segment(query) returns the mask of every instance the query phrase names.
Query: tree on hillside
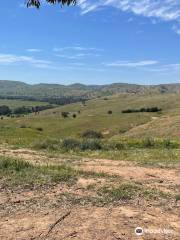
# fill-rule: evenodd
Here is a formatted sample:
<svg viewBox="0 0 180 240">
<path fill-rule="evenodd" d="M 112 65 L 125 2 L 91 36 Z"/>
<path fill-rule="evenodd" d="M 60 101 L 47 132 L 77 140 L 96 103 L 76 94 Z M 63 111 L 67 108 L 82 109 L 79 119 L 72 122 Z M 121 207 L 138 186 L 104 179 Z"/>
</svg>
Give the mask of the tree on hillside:
<svg viewBox="0 0 180 240">
<path fill-rule="evenodd" d="M 62 6 L 65 5 L 70 6 L 68 5 L 74 4 L 74 5 L 76 4 L 76 0 L 46 0 L 46 2 L 50 4 L 54 4 L 58 3 L 62 5 Z M 33 6 L 37 8 L 40 8 L 41 4 L 43 1 L 44 0 L 27 0 L 27 7 L 29 7 Z"/>
</svg>

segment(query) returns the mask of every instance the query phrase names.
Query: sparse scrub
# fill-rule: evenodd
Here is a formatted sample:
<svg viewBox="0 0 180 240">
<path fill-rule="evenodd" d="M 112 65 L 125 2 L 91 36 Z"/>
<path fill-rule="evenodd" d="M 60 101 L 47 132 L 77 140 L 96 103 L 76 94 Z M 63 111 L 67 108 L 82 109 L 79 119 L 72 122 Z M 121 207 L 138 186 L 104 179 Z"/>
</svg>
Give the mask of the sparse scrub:
<svg viewBox="0 0 180 240">
<path fill-rule="evenodd" d="M 98 139 L 103 138 L 103 136 L 101 132 L 99 132 L 92 130 L 88 130 L 86 131 L 82 134 L 83 139 L 84 138 L 97 138 Z"/>
<path fill-rule="evenodd" d="M 125 145 L 123 142 L 118 142 L 120 141 L 117 142 L 113 141 L 115 142 L 111 142 L 108 146 L 108 149 L 113 150 L 121 150 L 125 149 L 126 146 Z"/>
<path fill-rule="evenodd" d="M 100 190 L 99 195 L 105 197 L 106 201 L 111 202 L 123 200 L 129 200 L 136 197 L 140 188 L 140 187 L 134 184 L 127 183 L 123 183 L 125 184 L 122 184 L 118 187 L 114 187 L 110 188 L 108 187 L 104 187 L 101 189 Z"/>
<path fill-rule="evenodd" d="M 69 112 L 61 112 L 61 116 L 64 118 L 68 118 L 69 114 Z"/>
<path fill-rule="evenodd" d="M 28 127 L 24 124 L 20 125 L 20 128 L 26 128 Z"/>
<path fill-rule="evenodd" d="M 155 142 L 153 138 L 145 138 L 142 142 L 142 146 L 146 148 L 150 148 L 155 146 Z"/>
<path fill-rule="evenodd" d="M 93 151 L 94 150 L 100 150 L 102 149 L 102 145 L 100 141 L 96 139 L 87 139 L 83 141 L 82 141 L 81 145 L 81 149 L 82 151 L 89 150 Z"/>
<path fill-rule="evenodd" d="M 70 167 L 65 165 L 55 166 L 35 166 L 29 163 L 22 160 L 18 160 L 9 158 L 6 158 L 0 157 L 0 179 L 2 179 L 7 186 L 18 185 L 24 185 L 45 184 L 61 182 L 65 182 L 72 183 L 76 180 L 77 174 L 77 172 Z"/>
<path fill-rule="evenodd" d="M 49 150 L 58 150 L 60 145 L 60 141 L 56 139 L 51 139 L 49 138 L 41 141 L 37 141 L 32 145 L 35 149 L 39 149 L 46 150 L 46 149 Z"/>
<path fill-rule="evenodd" d="M 66 138 L 68 139 L 64 139 L 62 142 L 62 146 L 66 151 L 73 150 L 78 150 L 76 149 L 80 148 L 81 144 L 80 141 L 77 140 L 72 138 Z"/>
<path fill-rule="evenodd" d="M 1 156 L 0 161 L 0 170 L 14 170 L 18 172 L 25 169 L 33 167 L 29 164 L 30 163 L 20 160 L 16 160 L 8 158 L 2 158 Z"/>
<path fill-rule="evenodd" d="M 177 194 L 175 197 L 176 202 L 180 201 L 180 194 Z"/>
</svg>

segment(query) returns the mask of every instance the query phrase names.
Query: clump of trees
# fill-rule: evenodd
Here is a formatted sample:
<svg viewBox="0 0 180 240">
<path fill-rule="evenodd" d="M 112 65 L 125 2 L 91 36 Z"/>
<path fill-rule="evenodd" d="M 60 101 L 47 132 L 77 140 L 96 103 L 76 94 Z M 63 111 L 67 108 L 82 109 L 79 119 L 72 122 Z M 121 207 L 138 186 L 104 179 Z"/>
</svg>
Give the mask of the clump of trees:
<svg viewBox="0 0 180 240">
<path fill-rule="evenodd" d="M 162 109 L 157 107 L 149 107 L 147 108 L 134 109 L 130 109 L 122 110 L 122 113 L 130 113 L 145 112 L 158 112 L 162 111 Z"/>
<path fill-rule="evenodd" d="M 5 105 L 1 106 L 0 107 L 0 115 L 7 115 L 11 114 L 12 110 L 7 106 Z"/>
<path fill-rule="evenodd" d="M 14 108 L 16 109 L 10 109 L 8 106 L 4 105 L 2 106 L 0 106 L 0 116 L 13 116 L 13 114 L 17 116 L 18 115 L 24 115 L 32 113 L 39 113 L 39 112 L 44 110 L 53 108 L 55 106 L 49 105 L 42 106 L 30 107 L 25 107 L 25 106 Z"/>
<path fill-rule="evenodd" d="M 53 97 L 42 97 L 24 96 L 2 96 L 1 94 L 0 99 L 16 100 L 31 101 L 35 101 L 46 102 L 50 104 L 61 105 L 65 105 L 73 103 L 82 102 L 85 104 L 88 99 L 84 96 L 71 96 Z"/>
</svg>

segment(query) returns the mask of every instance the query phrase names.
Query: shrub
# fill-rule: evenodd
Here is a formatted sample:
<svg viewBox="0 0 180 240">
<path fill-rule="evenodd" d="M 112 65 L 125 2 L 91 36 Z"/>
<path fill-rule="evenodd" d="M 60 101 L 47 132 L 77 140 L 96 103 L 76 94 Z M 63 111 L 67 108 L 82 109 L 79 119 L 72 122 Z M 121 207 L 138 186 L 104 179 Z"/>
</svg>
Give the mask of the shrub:
<svg viewBox="0 0 180 240">
<path fill-rule="evenodd" d="M 180 201 L 180 194 L 178 194 L 175 196 L 176 202 Z"/>
<path fill-rule="evenodd" d="M 155 144 L 154 139 L 150 138 L 145 138 L 142 142 L 143 147 L 150 148 L 148 147 L 153 147 Z"/>
<path fill-rule="evenodd" d="M 102 134 L 103 133 L 92 130 L 88 130 L 86 131 L 82 134 L 83 139 L 84 138 L 97 138 L 98 139 L 103 138 Z"/>
<path fill-rule="evenodd" d="M 33 147 L 37 149 L 45 149 L 54 150 L 58 150 L 60 145 L 60 142 L 56 139 L 46 139 L 42 141 L 38 141 L 33 144 Z"/>
<path fill-rule="evenodd" d="M 43 131 L 43 128 L 41 127 L 37 127 L 36 130 L 39 131 Z"/>
<path fill-rule="evenodd" d="M 110 149 L 119 150 L 125 149 L 125 147 L 124 143 L 118 142 L 111 142 L 109 146 Z"/>
<path fill-rule="evenodd" d="M 78 140 L 70 138 L 66 139 L 64 139 L 62 143 L 62 147 L 67 150 L 74 150 L 80 147 L 81 144 L 80 143 Z"/>
<path fill-rule="evenodd" d="M 82 151 L 89 150 L 93 151 L 94 150 L 100 150 L 102 149 L 102 145 L 100 141 L 96 139 L 88 139 L 84 140 L 81 144 L 81 149 Z"/>
<path fill-rule="evenodd" d="M 73 118 L 76 118 L 77 117 L 76 114 L 73 114 Z"/>
<path fill-rule="evenodd" d="M 67 118 L 69 114 L 69 112 L 61 112 L 61 116 L 64 118 Z"/>
<path fill-rule="evenodd" d="M 108 110 L 108 114 L 111 115 L 112 114 L 112 110 Z"/>
<path fill-rule="evenodd" d="M 26 128 L 26 126 L 27 125 L 24 124 L 20 125 L 20 128 Z"/>
</svg>

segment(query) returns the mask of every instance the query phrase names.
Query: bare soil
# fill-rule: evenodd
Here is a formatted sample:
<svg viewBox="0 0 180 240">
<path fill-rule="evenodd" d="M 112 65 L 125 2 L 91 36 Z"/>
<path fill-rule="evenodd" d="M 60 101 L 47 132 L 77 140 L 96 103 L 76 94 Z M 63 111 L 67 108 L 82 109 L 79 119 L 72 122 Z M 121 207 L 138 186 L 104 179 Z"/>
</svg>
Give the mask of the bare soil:
<svg viewBox="0 0 180 240">
<path fill-rule="evenodd" d="M 132 240 L 136 239 L 153 240 L 162 240 L 167 239 L 174 240 L 178 240 L 180 235 L 180 203 L 175 200 L 174 196 L 180 183 L 180 169 L 168 169 L 144 167 L 137 166 L 133 163 L 120 161 L 101 159 L 90 159 L 86 158 L 78 162 L 74 161 L 73 166 L 79 169 L 90 172 L 103 173 L 107 174 L 107 177 L 80 177 L 74 185 L 60 183 L 49 186 L 36 186 L 28 187 L 5 188 L 0 185 L 0 240 L 59 240 L 64 239 L 68 240 L 72 239 L 83 240 Z M 143 196 L 130 200 L 122 200 L 114 203 L 104 204 L 89 200 L 96 196 L 96 191 L 99 187 L 111 184 L 115 186 L 122 181 L 132 181 L 147 187 L 163 191 L 163 193 L 170 193 L 172 196 L 167 199 L 162 198 L 148 199 Z M 2 147 L 0 149 L 0 155 L 21 158 L 34 164 L 46 164 L 50 162 L 55 164 L 64 162 L 65 158 L 48 158 L 47 154 L 25 149 L 12 150 Z M 142 236 L 135 235 L 135 227 L 142 227 L 145 232 Z M 112 181 L 113 175 L 117 177 Z M 68 213 L 67 217 L 62 217 Z"/>
</svg>

